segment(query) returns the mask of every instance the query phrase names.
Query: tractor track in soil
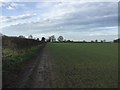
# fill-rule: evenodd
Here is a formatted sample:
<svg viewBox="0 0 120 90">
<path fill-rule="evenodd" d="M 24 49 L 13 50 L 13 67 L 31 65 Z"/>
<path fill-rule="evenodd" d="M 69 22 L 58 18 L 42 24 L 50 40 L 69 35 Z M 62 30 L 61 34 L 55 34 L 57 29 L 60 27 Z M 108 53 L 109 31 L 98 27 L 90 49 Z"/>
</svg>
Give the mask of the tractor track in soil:
<svg viewBox="0 0 120 90">
<path fill-rule="evenodd" d="M 38 54 L 35 60 L 33 60 L 28 63 L 23 67 L 22 68 L 22 69 L 16 77 L 15 79 L 13 76 L 12 81 L 13 82 L 9 82 L 7 88 L 54 88 L 56 87 L 55 78 L 52 72 L 52 64 L 51 66 L 49 51 L 48 53 L 47 47 L 44 47 Z"/>
</svg>

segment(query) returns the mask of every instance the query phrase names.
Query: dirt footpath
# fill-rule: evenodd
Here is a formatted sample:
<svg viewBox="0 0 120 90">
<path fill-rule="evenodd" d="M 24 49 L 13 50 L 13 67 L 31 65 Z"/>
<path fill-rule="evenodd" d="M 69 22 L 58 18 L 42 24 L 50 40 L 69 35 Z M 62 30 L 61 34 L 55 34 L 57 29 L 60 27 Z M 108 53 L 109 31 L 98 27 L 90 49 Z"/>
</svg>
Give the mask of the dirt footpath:
<svg viewBox="0 0 120 90">
<path fill-rule="evenodd" d="M 52 74 L 52 70 L 49 56 L 46 46 L 43 50 L 43 52 L 37 57 L 37 61 L 33 70 L 30 76 L 29 75 L 29 79 L 24 87 L 27 88 L 49 88 L 54 87 L 54 86 L 52 82 L 53 77 Z"/>
<path fill-rule="evenodd" d="M 49 55 L 46 46 L 38 55 L 36 59 L 31 61 L 26 65 L 23 68 L 22 66 L 22 71 L 20 71 L 20 72 L 17 76 L 17 77 L 12 79 L 12 82 L 8 83 L 7 89 L 8 88 L 52 88 L 56 87 L 53 73 L 52 72 L 52 68 L 50 60 L 50 56 Z"/>
</svg>

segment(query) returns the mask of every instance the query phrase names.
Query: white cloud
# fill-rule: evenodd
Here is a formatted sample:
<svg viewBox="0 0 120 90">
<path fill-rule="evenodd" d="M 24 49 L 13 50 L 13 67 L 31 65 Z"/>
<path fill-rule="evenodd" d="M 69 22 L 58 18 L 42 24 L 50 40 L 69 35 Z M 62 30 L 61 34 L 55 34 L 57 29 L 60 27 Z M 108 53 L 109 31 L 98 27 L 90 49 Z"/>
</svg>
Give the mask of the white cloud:
<svg viewBox="0 0 120 90">
<path fill-rule="evenodd" d="M 9 6 L 5 9 L 11 10 L 15 9 L 14 8 L 10 6 Z"/>
<path fill-rule="evenodd" d="M 19 20 L 33 17 L 34 16 L 36 16 L 36 13 L 31 13 L 33 14 L 27 14 L 16 16 L 0 16 L 0 21 L 4 23 L 5 22 L 10 22 Z"/>
<path fill-rule="evenodd" d="M 79 2 L 77 1 L 84 2 L 119 2 L 119 0 L 41 0 L 43 1 L 39 0 L 33 0 L 35 1 L 31 0 L 4 0 L 4 2 L 12 2 L 10 1 L 15 2 Z"/>
<path fill-rule="evenodd" d="M 27 23 L 25 22 L 28 21 L 28 19 L 33 17 L 36 16 L 36 13 L 30 13 L 32 14 L 27 14 L 16 16 L 0 16 L 0 27 L 1 29 L 7 27 L 9 27 L 13 25 L 18 25 L 23 23 Z M 25 20 L 26 20 L 27 21 L 25 21 Z"/>
<path fill-rule="evenodd" d="M 0 0 L 0 2 L 3 2 L 5 0 Z"/>
<path fill-rule="evenodd" d="M 15 2 L 2 2 L 0 5 L 0 7 L 5 8 L 9 10 L 15 10 L 13 9 L 23 8 L 24 7 L 25 9 L 25 5 L 23 4 L 22 4 Z"/>
<path fill-rule="evenodd" d="M 110 36 L 114 36 L 110 38 L 114 39 L 116 34 L 117 37 L 117 8 L 118 3 L 110 3 L 106 2 L 100 3 L 84 3 L 72 2 L 68 3 L 64 2 L 54 2 L 56 3 L 50 2 L 44 2 L 41 4 L 42 3 L 38 3 L 36 7 L 37 11 L 36 13 L 38 14 L 39 13 L 39 15 L 32 14 L 16 16 L 7 17 L 3 17 L 3 22 L 4 22 L 11 25 L 8 26 L 3 28 L 3 33 L 7 33 L 9 30 L 9 34 L 17 34 L 15 35 L 22 34 L 29 34 L 31 33 L 35 35 L 39 33 L 42 35 L 46 34 L 47 37 L 48 33 L 50 35 L 54 34 L 57 35 L 65 35 L 68 39 L 72 38 L 76 40 L 79 39 L 92 39 L 96 37 L 97 40 L 97 36 L 100 40 L 100 36 L 107 39 Z M 13 22 L 15 21 L 20 21 L 18 20 L 24 20 L 21 22 L 22 21 L 15 23 Z M 42 10 L 45 12 L 41 13 L 38 12 Z M 35 16 L 32 20 L 30 18 L 34 16 Z M 10 31 L 12 31 L 15 33 L 10 33 Z M 12 22 L 14 23 L 10 24 Z"/>
</svg>

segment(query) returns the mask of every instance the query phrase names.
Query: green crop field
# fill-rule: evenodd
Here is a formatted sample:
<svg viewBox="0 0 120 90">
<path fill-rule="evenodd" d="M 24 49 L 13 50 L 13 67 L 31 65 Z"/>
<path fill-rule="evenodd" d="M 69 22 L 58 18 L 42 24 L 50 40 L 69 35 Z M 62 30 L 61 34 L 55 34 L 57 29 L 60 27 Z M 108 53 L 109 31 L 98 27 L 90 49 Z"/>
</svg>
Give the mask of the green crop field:
<svg viewBox="0 0 120 90">
<path fill-rule="evenodd" d="M 102 88 L 114 88 L 118 86 L 118 44 L 110 43 L 49 43 L 47 46 L 51 56 L 51 61 L 54 73 L 55 74 L 57 87 L 66 88 L 64 87 L 71 88 L 69 87 L 76 88 Z"/>
</svg>

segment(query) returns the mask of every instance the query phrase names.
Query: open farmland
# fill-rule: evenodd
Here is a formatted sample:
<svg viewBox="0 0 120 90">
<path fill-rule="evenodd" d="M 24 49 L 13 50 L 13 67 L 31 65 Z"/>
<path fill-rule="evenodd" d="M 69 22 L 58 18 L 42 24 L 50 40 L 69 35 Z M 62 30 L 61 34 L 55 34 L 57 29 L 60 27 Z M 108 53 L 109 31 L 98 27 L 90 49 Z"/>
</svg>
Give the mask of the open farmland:
<svg viewBox="0 0 120 90">
<path fill-rule="evenodd" d="M 49 43 L 47 46 L 48 49 L 51 56 L 51 61 L 55 78 L 56 78 L 56 81 L 57 87 L 62 88 L 66 88 L 64 87 L 70 88 L 68 87 L 77 88 L 100 88 L 98 87 L 105 88 L 114 88 L 118 86 L 118 45 L 113 43 Z"/>
</svg>

